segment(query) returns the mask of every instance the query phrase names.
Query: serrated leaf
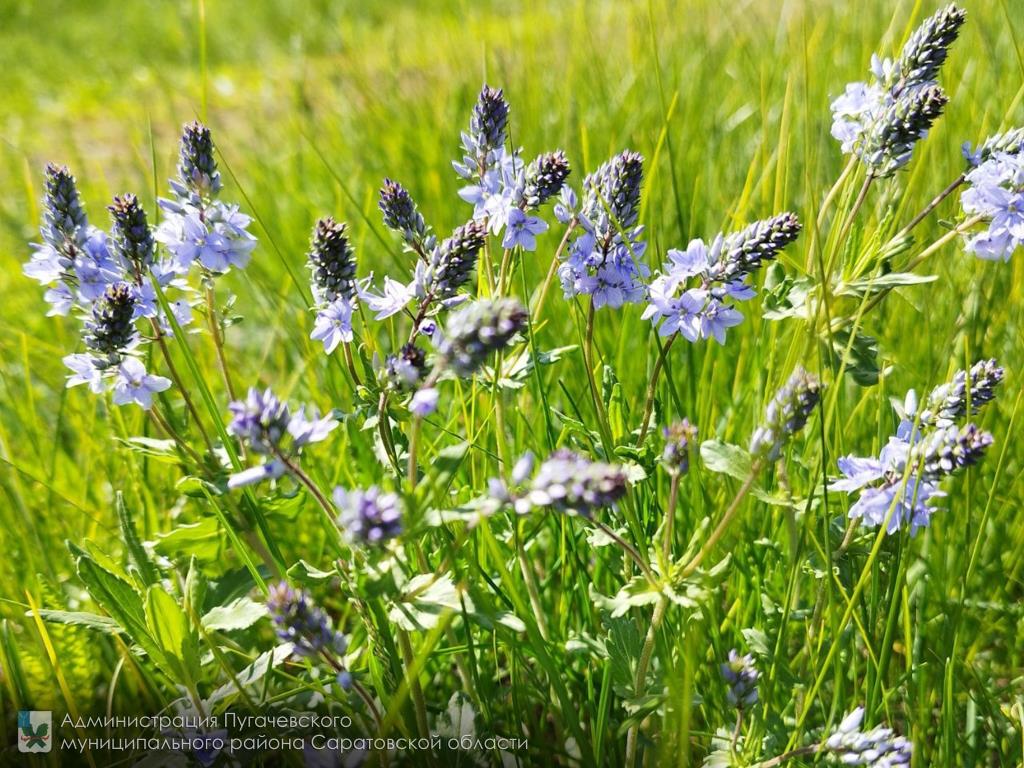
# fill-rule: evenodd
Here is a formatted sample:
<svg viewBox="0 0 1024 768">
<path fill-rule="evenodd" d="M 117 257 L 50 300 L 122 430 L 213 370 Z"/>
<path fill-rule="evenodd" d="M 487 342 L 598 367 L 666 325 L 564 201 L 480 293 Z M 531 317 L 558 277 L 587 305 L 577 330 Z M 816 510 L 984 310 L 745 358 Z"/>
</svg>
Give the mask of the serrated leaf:
<svg viewBox="0 0 1024 768">
<path fill-rule="evenodd" d="M 223 606 L 214 607 L 203 616 L 202 621 L 203 627 L 208 630 L 215 630 L 228 631 L 245 629 L 251 626 L 261 619 L 267 616 L 267 609 L 265 605 L 256 602 L 247 597 L 240 597 Z"/>
<path fill-rule="evenodd" d="M 388 614 L 389 619 L 405 630 L 428 630 L 437 626 L 441 616 L 447 612 L 461 610 L 464 600 L 467 612 L 474 613 L 474 607 L 468 595 L 460 594 L 449 573 L 435 579 L 434 574 L 422 574 L 409 581 L 405 586 L 401 596 L 392 606 Z"/>
<path fill-rule="evenodd" d="M 84 627 L 107 634 L 119 634 L 125 630 L 113 619 L 107 616 L 87 612 L 39 609 L 38 614 L 46 621 L 61 624 Z M 25 614 L 30 617 L 31 612 Z"/>
<path fill-rule="evenodd" d="M 336 573 L 332 571 L 323 571 L 308 563 L 304 560 L 300 560 L 288 569 L 287 573 L 289 580 L 303 584 L 308 584 L 325 581 L 334 577 Z"/>
<path fill-rule="evenodd" d="M 737 479 L 746 480 L 750 475 L 752 464 L 750 454 L 745 450 L 737 446 L 717 440 L 707 440 L 702 443 L 700 447 L 701 458 L 706 468 L 713 472 L 722 473 Z"/>
<path fill-rule="evenodd" d="M 235 679 L 215 690 L 208 699 L 208 703 L 212 705 L 239 692 L 239 687 L 244 688 L 252 685 L 260 680 L 272 669 L 287 659 L 292 653 L 294 646 L 290 643 L 284 643 L 260 655 L 247 667 L 235 675 Z"/>
<path fill-rule="evenodd" d="M 143 545 L 138 535 L 133 518 L 126 504 L 122 492 L 117 492 L 115 504 L 121 530 L 122 538 L 131 561 L 137 569 L 145 585 L 151 585 L 159 581 L 159 574 L 151 559 L 150 555 Z"/>
</svg>

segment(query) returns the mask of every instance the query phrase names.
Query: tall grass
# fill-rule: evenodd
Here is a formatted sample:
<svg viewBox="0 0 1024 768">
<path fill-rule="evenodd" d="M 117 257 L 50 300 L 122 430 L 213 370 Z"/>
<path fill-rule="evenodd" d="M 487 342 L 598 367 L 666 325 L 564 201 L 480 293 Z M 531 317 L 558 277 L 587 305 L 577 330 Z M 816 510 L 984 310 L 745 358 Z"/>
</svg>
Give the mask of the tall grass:
<svg viewBox="0 0 1024 768">
<path fill-rule="evenodd" d="M 951 104 L 903 174 L 872 188 L 845 238 L 840 236 L 863 177 L 853 172 L 816 228 L 824 198 L 846 164 L 829 132 L 828 102 L 848 81 L 863 79 L 872 52 L 892 54 L 931 7 L 921 2 L 629 2 L 246 3 L 211 0 L 201 4 L 3 3 L 0 118 L 0 510 L 3 715 L 26 708 L 85 713 L 157 711 L 179 696 L 173 674 L 128 651 L 128 636 L 43 619 L 43 611 L 103 612 L 75 574 L 75 553 L 142 585 L 139 563 L 152 557 L 187 615 L 190 560 L 220 598 L 257 590 L 281 565 L 311 589 L 363 652 L 352 666 L 379 698 L 392 736 L 440 726 L 456 691 L 476 713 L 476 732 L 530 739 L 519 763 L 623 764 L 629 752 L 649 765 L 700 764 L 717 728 L 735 726 L 717 666 L 734 646 L 754 653 L 761 671 L 760 700 L 743 723 L 745 759 L 753 762 L 810 742 L 857 705 L 915 741 L 915 766 L 1013 765 L 1024 759 L 1024 707 L 1020 553 L 1024 547 L 1020 373 L 1024 368 L 1024 260 L 990 264 L 970 257 L 955 237 L 915 268 L 937 280 L 894 290 L 869 311 L 835 289 L 876 269 L 878 248 L 964 169 L 959 145 L 1024 121 L 1024 27 L 1019 0 L 965 1 L 970 19 L 942 74 Z M 303 464 L 320 486 L 368 487 L 386 476 L 348 371 L 312 341 L 305 253 L 313 221 L 328 213 L 349 222 L 361 273 L 409 278 L 412 263 L 380 222 L 375 195 L 385 174 L 402 180 L 440 234 L 469 216 L 449 164 L 482 80 L 503 87 L 512 106 L 512 142 L 535 151 L 561 145 L 572 160 L 574 182 L 626 145 L 647 156 L 642 214 L 653 268 L 669 249 L 789 208 L 805 222 L 804 236 L 780 261 L 785 276 L 808 279 L 835 302 L 820 313 L 770 321 L 754 301 L 726 346 L 674 344 L 657 390 L 656 426 L 686 416 L 710 439 L 746 446 L 774 390 L 798 363 L 830 382 L 817 418 L 744 500 L 712 559 L 731 558 L 695 612 L 669 606 L 653 639 L 648 672 L 636 679 L 653 608 L 636 606 L 615 618 L 599 597 L 615 595 L 633 571 L 626 557 L 571 520 L 550 515 L 433 527 L 402 543 L 403 566 L 424 573 L 448 569 L 488 620 L 449 610 L 436 626 L 388 635 L 383 604 L 354 605 L 317 573 L 332 568 L 337 546 L 312 498 L 291 485 L 246 507 L 179 484 L 178 459 L 129 448 L 129 438 L 156 434 L 141 413 L 65 387 L 61 357 L 79 344 L 74 322 L 45 317 L 39 290 L 20 272 L 38 223 L 42 166 L 50 159 L 72 166 L 96 224 L 112 194 L 134 190 L 152 213 L 173 167 L 180 125 L 200 115 L 213 128 L 228 195 L 254 216 L 260 244 L 251 265 L 217 284 L 242 320 L 227 331 L 235 385 L 273 386 L 279 395 L 346 415 L 328 446 L 308 451 Z M 478 494 L 504 458 L 575 443 L 595 452 L 633 444 L 659 345 L 637 307 L 596 314 L 593 343 L 608 432 L 600 435 L 584 360 L 585 306 L 564 301 L 556 284 L 531 329 L 531 349 L 570 347 L 554 365 L 539 366 L 511 393 L 472 383 L 450 385 L 418 448 L 425 486 L 414 498 L 417 513 L 456 508 Z M 986 461 L 956 481 L 931 526 L 913 538 L 863 536 L 839 556 L 848 501 L 820 488 L 841 455 L 875 453 L 896 425 L 889 399 L 927 390 L 980 357 L 997 357 L 1009 373 L 1001 397 L 981 418 L 997 441 Z M 671 485 L 650 449 L 610 455 L 648 468 L 621 508 L 601 518 L 644 552 L 657 545 Z M 741 488 L 741 480 L 713 472 L 697 459 L 679 488 L 675 547 L 699 546 Z M 274 645 L 264 621 L 240 635 L 205 629 L 196 640 L 207 660 L 196 686 L 202 699 Z M 209 425 L 225 417 L 228 398 L 208 335 L 185 334 L 173 352 Z M 256 707 L 322 686 L 303 667 L 284 667 L 231 701 Z M 516 274 L 513 293 L 534 301 L 562 231 L 555 226 Z M 893 259 L 897 272 L 944 234 L 958 210 L 954 195 L 914 231 L 914 244 Z M 393 322 L 364 337 L 368 357 L 388 349 L 401 332 Z M 853 375 L 869 349 L 877 357 L 877 384 Z M 858 348 L 830 328 L 843 317 L 860 329 Z M 493 617 L 507 611 L 526 627 L 511 629 Z M 494 427 L 500 399 L 505 434 Z"/>
</svg>

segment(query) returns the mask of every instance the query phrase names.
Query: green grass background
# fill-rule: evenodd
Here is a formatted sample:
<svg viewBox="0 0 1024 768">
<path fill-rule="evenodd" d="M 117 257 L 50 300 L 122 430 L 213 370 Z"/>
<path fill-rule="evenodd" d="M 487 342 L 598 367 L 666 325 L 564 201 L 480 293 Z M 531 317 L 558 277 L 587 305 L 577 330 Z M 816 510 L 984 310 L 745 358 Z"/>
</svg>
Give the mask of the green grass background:
<svg viewBox="0 0 1024 768">
<path fill-rule="evenodd" d="M 450 164 L 481 81 L 502 86 L 512 106 L 512 140 L 532 153 L 561 145 L 573 161 L 573 181 L 626 145 L 648 157 L 643 215 L 653 267 L 667 248 L 789 208 L 809 223 L 844 161 L 829 133 L 829 101 L 850 80 L 864 79 L 873 50 L 891 55 L 933 5 L 917 2 L 799 0 L 556 2 L 206 2 L 205 12 L 192 2 L 0 2 L 0 575 L 1 613 L 28 660 L 38 695 L 57 695 L 53 667 L 25 610 L 27 601 L 82 605 L 63 540 L 91 539 L 115 554 L 119 549 L 113 492 L 122 489 L 143 512 L 146 538 L 196 514 L 175 492 L 176 470 L 117 449 L 115 439 L 144 431 L 136 409 L 109 409 L 82 388 L 66 392 L 61 357 L 77 345 L 77 324 L 45 316 L 40 289 L 20 272 L 37 232 L 43 163 L 51 159 L 73 167 L 93 222 L 106 227 L 105 205 L 116 192 L 137 191 L 150 211 L 172 172 L 181 123 L 202 116 L 214 130 L 229 198 L 256 216 L 260 245 L 250 267 L 221 281 L 246 319 L 229 334 L 235 379 L 343 410 L 351 401 L 344 378 L 311 341 L 304 256 L 314 219 L 330 213 L 351 224 L 362 273 L 407 273 L 409 264 L 378 219 L 375 191 L 386 174 L 410 187 L 431 224 L 443 232 L 468 217 Z M 1024 254 L 1005 265 L 975 261 L 954 242 L 926 262 L 938 281 L 895 293 L 865 320 L 886 370 L 877 387 L 835 384 L 829 429 L 802 441 L 789 465 L 799 492 L 812 484 L 813 457 L 875 450 L 894 425 L 887 398 L 930 388 L 969 360 L 995 355 L 1009 371 L 1002 397 L 982 418 L 997 442 L 985 465 L 959 481 L 932 527 L 907 544 L 907 584 L 891 596 L 881 573 L 856 611 L 865 635 L 846 639 L 878 653 L 888 606 L 904 607 L 880 710 L 918 743 L 918 765 L 1011 765 L 1020 760 L 1023 700 L 1024 451 L 1011 427 L 1024 373 Z M 862 215 L 870 223 L 889 213 L 904 222 L 961 171 L 960 143 L 1024 121 L 1024 1 L 965 0 L 970 19 L 940 79 L 952 98 L 947 112 L 896 183 L 875 188 Z M 729 538 L 734 560 L 717 618 L 661 653 L 669 696 L 682 697 L 682 670 L 696 671 L 698 694 L 717 684 L 713 663 L 751 626 L 775 633 L 787 588 L 814 595 L 813 555 L 824 526 L 752 502 Z M 805 353 L 802 321 L 763 322 L 755 300 L 727 347 L 674 348 L 670 376 L 684 414 L 699 423 L 703 435 L 745 444 L 771 390 Z M 596 344 L 621 381 L 628 424 L 638 425 L 643 389 L 655 354 L 647 325 L 633 310 L 599 313 Z M 824 654 L 791 627 L 785 672 L 768 701 L 781 714 L 820 671 Z M 86 692 L 110 676 L 111 651 L 85 643 L 79 631 L 54 638 L 71 684 Z M 321 476 L 369 484 L 377 466 L 354 430 L 316 458 Z M 851 709 L 866 695 L 847 672 L 868 666 L 864 649 L 834 660 L 821 717 Z M 722 480 L 697 470 L 685 489 L 683 531 L 729 500 Z M 543 374 L 553 407 L 587 399 L 581 359 L 577 353 Z M 545 448 L 541 402 L 528 390 L 509 415 L 516 448 Z M 582 574 L 545 581 L 551 613 L 568 627 L 587 594 Z M 554 294 L 537 342 L 545 349 L 578 341 L 569 305 Z M 706 743 L 708 724 L 672 706 L 663 730 Z M 553 231 L 525 266 L 529 285 L 539 284 L 558 239 Z M 918 242 L 929 242 L 958 208 L 951 200 L 917 231 Z M 478 453 L 461 480 L 480 484 L 494 468 Z M 805 269 L 806 240 L 782 260 L 792 275 Z M 837 623 L 846 605 L 830 589 L 825 626 Z M 215 371 L 211 347 L 196 341 L 197 354 Z M 432 435 L 427 456 L 447 443 Z M 302 535 L 282 532 L 300 552 Z"/>
</svg>

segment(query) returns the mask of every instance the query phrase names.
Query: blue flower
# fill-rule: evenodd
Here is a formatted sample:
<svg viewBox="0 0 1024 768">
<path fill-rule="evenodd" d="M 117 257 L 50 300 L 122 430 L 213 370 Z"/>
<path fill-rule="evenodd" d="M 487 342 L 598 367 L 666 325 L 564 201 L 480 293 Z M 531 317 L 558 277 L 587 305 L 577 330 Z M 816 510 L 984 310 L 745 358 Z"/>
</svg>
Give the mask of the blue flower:
<svg viewBox="0 0 1024 768">
<path fill-rule="evenodd" d="M 526 251 L 534 251 L 536 247 L 536 236 L 548 230 L 548 224 L 538 217 L 527 214 L 519 208 L 512 208 L 508 214 L 506 231 L 501 247 L 508 249 L 519 247 Z"/>
<path fill-rule="evenodd" d="M 426 387 L 415 392 L 412 397 L 409 404 L 409 409 L 414 415 L 422 418 L 435 412 L 437 408 L 439 396 L 437 388 L 433 387 Z"/>
<path fill-rule="evenodd" d="M 904 527 L 909 527 L 912 534 L 929 523 L 932 510 L 928 503 L 932 498 L 944 495 L 933 482 L 927 481 L 918 474 L 905 472 L 911 447 L 910 442 L 893 436 L 877 458 L 849 456 L 839 459 L 837 464 L 846 479 L 829 482 L 829 488 L 848 492 L 861 491 L 860 495 L 849 511 L 850 519 L 860 519 L 866 526 L 875 527 L 886 525 L 887 532 L 891 534 Z"/>
<path fill-rule="evenodd" d="M 149 409 L 152 405 L 152 395 L 167 390 L 171 384 L 170 380 L 165 377 L 147 374 L 146 370 L 142 362 L 133 357 L 125 357 L 118 368 L 116 377 L 113 384 L 113 402 L 118 405 L 134 403 L 145 409 Z"/>
<path fill-rule="evenodd" d="M 904 737 L 895 735 L 892 729 L 882 726 L 878 726 L 867 732 L 861 730 L 864 713 L 863 707 L 858 707 L 848 714 L 836 729 L 822 745 L 825 750 L 834 753 L 843 765 L 871 766 L 875 768 L 894 768 L 910 765 L 914 745 Z"/>
<path fill-rule="evenodd" d="M 366 490 L 346 490 L 339 487 L 334 490 L 333 500 L 340 512 L 338 523 L 350 541 L 373 545 L 378 545 L 399 535 L 402 531 L 403 508 L 398 496 L 392 493 L 382 493 L 378 487 L 373 486 Z"/>
<path fill-rule="evenodd" d="M 292 438 L 294 448 L 299 449 L 309 444 L 323 441 L 338 425 L 338 421 L 331 415 L 321 417 L 318 410 L 310 405 L 308 417 L 304 406 L 291 416 L 287 429 Z"/>
<path fill-rule="evenodd" d="M 963 211 L 970 216 L 979 216 L 987 222 L 987 229 L 966 236 L 966 250 L 983 259 L 1008 261 L 1015 250 L 1024 244 L 1024 156 L 1020 153 L 999 152 L 993 155 L 968 173 L 966 177 L 969 187 L 962 193 L 961 200 Z"/>
<path fill-rule="evenodd" d="M 95 394 L 101 394 L 105 389 L 102 375 L 104 369 L 95 358 L 87 354 L 69 354 L 63 358 L 64 365 L 73 372 L 68 377 L 66 386 L 69 388 L 83 384 L 88 384 L 91 391 Z"/>
<path fill-rule="evenodd" d="M 186 271 L 196 259 L 203 267 L 213 273 L 224 273 L 233 266 L 239 268 L 245 267 L 256 244 L 256 238 L 247 231 L 251 218 L 239 212 L 238 207 L 215 202 L 204 209 L 170 200 L 160 199 L 160 205 L 167 215 L 156 231 L 155 239 L 164 245 L 182 271 Z"/>
<path fill-rule="evenodd" d="M 371 277 L 364 280 L 358 289 L 358 295 L 375 315 L 375 319 L 381 320 L 401 312 L 416 295 L 415 283 L 403 284 L 385 275 L 383 287 L 380 293 L 374 293 L 370 288 Z"/>
<path fill-rule="evenodd" d="M 322 341 L 326 353 L 331 354 L 341 342 L 349 342 L 353 341 L 352 321 L 353 305 L 348 299 L 341 297 L 317 313 L 314 329 L 311 335 L 312 339 Z"/>
<path fill-rule="evenodd" d="M 305 446 L 324 440 L 338 424 L 332 414 L 321 418 L 315 408 L 310 408 L 308 417 L 305 408 L 293 413 L 286 403 L 277 398 L 270 389 L 262 391 L 251 387 L 245 401 L 234 401 L 228 405 L 232 418 L 226 430 L 237 437 L 255 453 L 270 457 L 260 466 L 237 473 L 229 479 L 228 485 L 233 488 L 279 477 L 287 471 L 289 463 L 295 461 Z"/>
</svg>

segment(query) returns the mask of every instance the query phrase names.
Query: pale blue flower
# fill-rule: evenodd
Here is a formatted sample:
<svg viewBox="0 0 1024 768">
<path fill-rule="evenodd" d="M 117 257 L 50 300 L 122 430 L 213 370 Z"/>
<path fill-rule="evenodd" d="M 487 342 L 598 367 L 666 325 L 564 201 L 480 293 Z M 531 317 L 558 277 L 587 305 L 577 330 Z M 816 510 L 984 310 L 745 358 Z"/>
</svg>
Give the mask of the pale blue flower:
<svg viewBox="0 0 1024 768">
<path fill-rule="evenodd" d="M 401 312 L 416 295 L 415 281 L 407 285 L 399 282 L 387 276 L 384 279 L 383 288 L 379 294 L 370 290 L 370 277 L 362 282 L 358 289 L 358 295 L 375 315 L 375 319 L 381 320 Z"/>
<path fill-rule="evenodd" d="M 309 415 L 307 416 L 305 407 L 300 408 L 297 412 L 292 415 L 288 423 L 287 429 L 292 438 L 294 448 L 301 448 L 309 444 L 323 441 L 339 425 L 337 419 L 332 415 L 321 417 L 317 409 L 309 405 Z"/>
<path fill-rule="evenodd" d="M 171 381 L 165 377 L 147 374 L 146 370 L 142 362 L 133 357 L 125 357 L 118 368 L 116 377 L 113 384 L 113 402 L 118 405 L 134 403 L 145 409 L 149 409 L 152 405 L 152 394 L 166 391 L 171 385 Z"/>
<path fill-rule="evenodd" d="M 538 217 L 527 214 L 519 208 L 512 208 L 508 214 L 506 231 L 501 247 L 508 249 L 519 247 L 526 251 L 534 251 L 536 247 L 536 236 L 548 230 L 548 224 Z"/>
<path fill-rule="evenodd" d="M 435 412 L 438 405 L 439 393 L 436 387 L 426 387 L 415 392 L 412 397 L 409 404 L 409 409 L 414 415 L 422 418 Z"/>
<path fill-rule="evenodd" d="M 980 216 L 987 222 L 987 229 L 966 235 L 966 249 L 982 259 L 1008 261 L 1015 250 L 1024 244 L 1024 154 L 1000 152 L 994 154 L 967 174 L 966 179 L 969 185 L 961 197 L 962 208 L 969 217 Z"/>
<path fill-rule="evenodd" d="M 331 354 L 342 341 L 347 343 L 353 341 L 352 321 L 353 307 L 351 302 L 342 296 L 317 313 L 314 329 L 311 334 L 311 338 L 322 342 L 326 353 Z"/>
<path fill-rule="evenodd" d="M 88 384 L 90 389 L 95 395 L 104 392 L 103 369 L 95 358 L 87 354 L 69 354 L 63 358 L 64 365 L 73 372 L 68 378 L 66 386 L 69 388 L 83 384 Z"/>
<path fill-rule="evenodd" d="M 264 463 L 231 475 L 228 480 L 227 484 L 229 488 L 234 489 L 276 479 L 284 475 L 287 469 L 284 463 L 276 459 L 272 459 Z"/>
</svg>

